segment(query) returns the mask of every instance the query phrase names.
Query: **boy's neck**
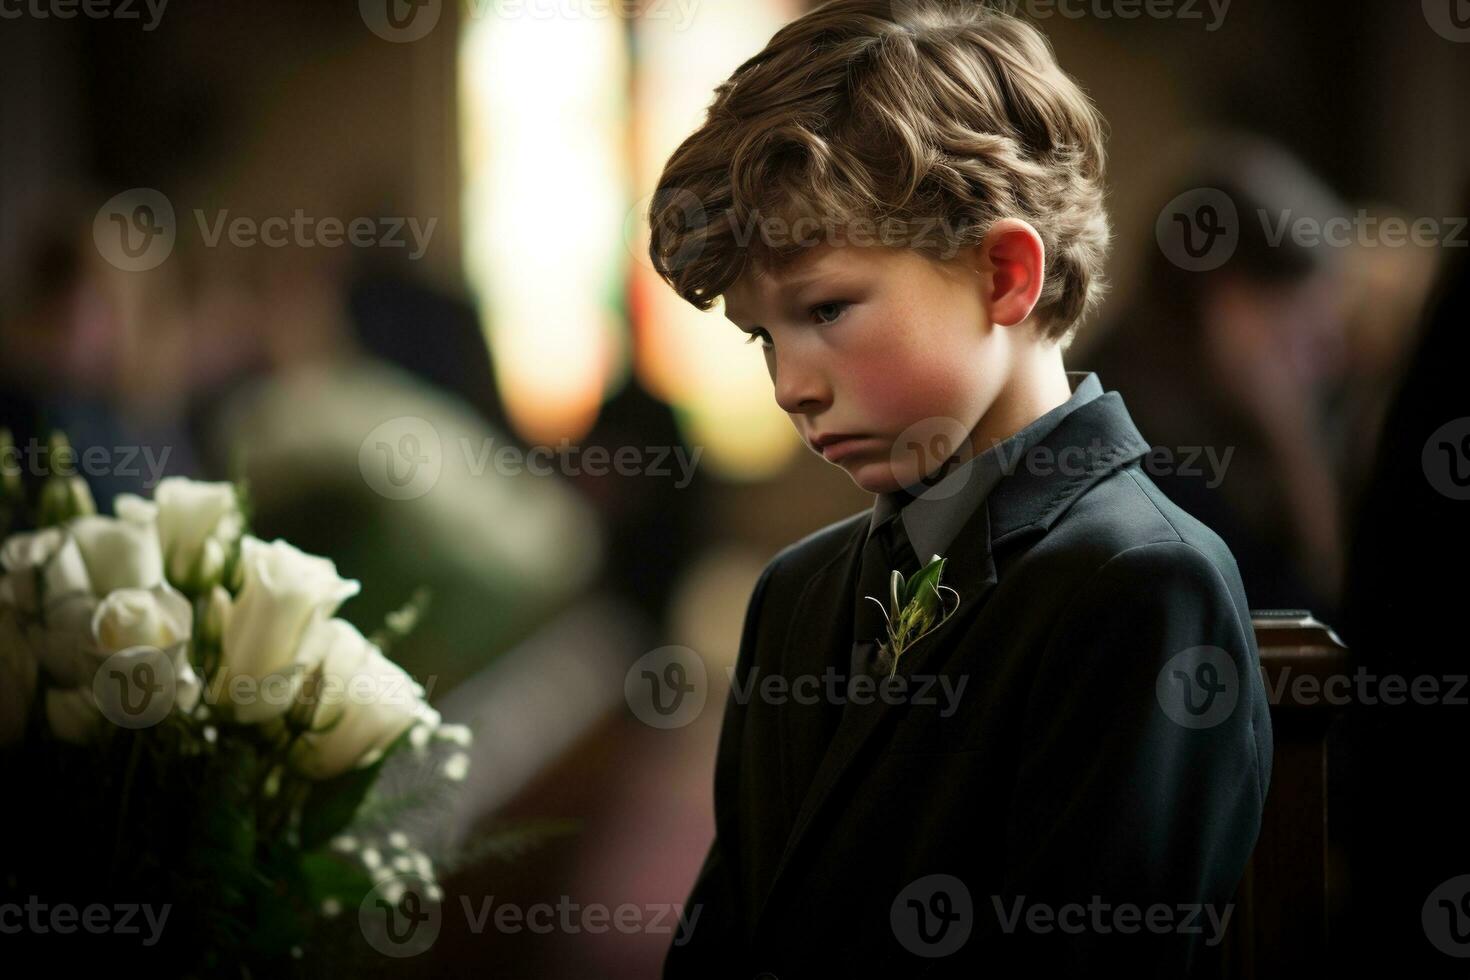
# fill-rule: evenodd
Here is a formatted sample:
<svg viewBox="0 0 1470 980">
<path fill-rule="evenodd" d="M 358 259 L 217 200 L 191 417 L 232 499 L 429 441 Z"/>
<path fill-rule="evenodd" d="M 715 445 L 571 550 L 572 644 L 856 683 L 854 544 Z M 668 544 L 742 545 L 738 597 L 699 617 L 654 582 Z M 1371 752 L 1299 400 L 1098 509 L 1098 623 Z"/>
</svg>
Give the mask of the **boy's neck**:
<svg viewBox="0 0 1470 980">
<path fill-rule="evenodd" d="M 1072 393 L 1062 358 L 1061 344 L 1038 342 L 1024 345 L 1016 352 L 1016 362 L 1008 380 L 990 408 L 970 433 L 970 447 L 973 455 L 978 455 L 1019 431 L 1049 411 L 1067 401 Z"/>
</svg>

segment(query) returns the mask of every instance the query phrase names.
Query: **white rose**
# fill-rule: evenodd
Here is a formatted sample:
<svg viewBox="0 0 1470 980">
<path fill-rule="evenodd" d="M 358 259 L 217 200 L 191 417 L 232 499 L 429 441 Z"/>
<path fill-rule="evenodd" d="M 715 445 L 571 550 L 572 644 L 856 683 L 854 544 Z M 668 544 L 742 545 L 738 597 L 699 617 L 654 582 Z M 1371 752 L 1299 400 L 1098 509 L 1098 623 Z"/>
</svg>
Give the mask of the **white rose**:
<svg viewBox="0 0 1470 980">
<path fill-rule="evenodd" d="M 110 653 L 136 646 L 152 646 L 164 649 L 189 640 L 192 623 L 192 609 L 187 599 L 171 586 L 161 584 L 151 589 L 118 589 L 106 596 L 96 609 L 92 623 L 92 632 L 100 651 Z"/>
<path fill-rule="evenodd" d="M 281 715 L 289 707 L 300 677 L 298 650 L 309 627 L 334 615 L 341 603 L 361 590 L 359 581 L 340 578 L 331 559 L 305 554 L 280 538 L 268 544 L 247 534 L 240 542 L 244 584 L 231 607 L 223 630 L 222 661 L 217 677 L 222 696 L 233 701 L 237 720 L 250 724 Z M 249 683 L 237 687 L 236 678 L 248 679 Z M 283 689 L 279 680 L 289 680 L 290 689 Z"/>
<path fill-rule="evenodd" d="M 34 697 L 38 666 L 30 645 L 22 632 L 16 612 L 12 609 L 0 607 L 0 746 L 12 744 L 20 738 L 24 731 Z"/>
<path fill-rule="evenodd" d="M 423 688 L 349 623 L 336 618 L 313 624 L 302 645 L 302 662 L 310 668 L 320 665 L 323 673 L 312 731 L 302 735 L 292 747 L 291 760 L 294 769 L 311 779 L 325 779 L 374 763 L 394 740 L 416 723 L 437 726 L 439 713 L 425 703 Z"/>
<path fill-rule="evenodd" d="M 202 482 L 179 477 L 169 477 L 159 482 L 154 498 L 158 511 L 158 529 L 169 579 L 192 590 L 203 590 L 218 581 L 230 552 L 243 531 L 243 518 L 234 486 L 227 482 Z"/>
<path fill-rule="evenodd" d="M 77 518 L 66 526 L 68 532 L 76 541 L 84 560 L 94 594 L 101 597 L 118 588 L 151 588 L 164 580 L 162 557 L 157 531 L 150 508 L 138 506 L 147 502 L 119 495 L 121 514 L 117 518 L 94 515 Z"/>
<path fill-rule="evenodd" d="M 15 611 L 15 628 L 32 653 L 54 680 L 68 687 L 86 683 L 95 662 L 91 654 L 90 623 L 96 601 L 82 553 L 75 539 L 57 527 L 13 535 L 0 550 L 0 561 L 7 573 L 0 581 L 0 606 Z"/>
<path fill-rule="evenodd" d="M 11 536 L 0 549 L 0 564 L 7 573 L 0 582 L 0 604 L 8 605 L 33 616 L 40 612 L 41 591 L 52 601 L 74 594 L 90 595 L 92 591 L 91 581 L 80 549 L 75 541 L 61 529 L 53 527 L 34 532 L 19 533 Z"/>
<path fill-rule="evenodd" d="M 89 685 L 100 662 L 91 629 L 97 601 L 91 594 L 75 593 L 48 602 L 43 621 L 33 621 L 26 627 L 36 655 L 53 682 L 64 687 Z"/>
<path fill-rule="evenodd" d="M 174 676 L 174 706 L 185 713 L 192 711 L 199 699 L 201 684 L 189 661 L 188 650 L 192 627 L 193 611 L 188 599 L 168 584 L 161 584 L 150 590 L 120 589 L 109 594 L 99 605 L 92 620 L 91 630 L 99 663 L 115 654 L 148 658 L 151 650 L 163 651 Z"/>
</svg>

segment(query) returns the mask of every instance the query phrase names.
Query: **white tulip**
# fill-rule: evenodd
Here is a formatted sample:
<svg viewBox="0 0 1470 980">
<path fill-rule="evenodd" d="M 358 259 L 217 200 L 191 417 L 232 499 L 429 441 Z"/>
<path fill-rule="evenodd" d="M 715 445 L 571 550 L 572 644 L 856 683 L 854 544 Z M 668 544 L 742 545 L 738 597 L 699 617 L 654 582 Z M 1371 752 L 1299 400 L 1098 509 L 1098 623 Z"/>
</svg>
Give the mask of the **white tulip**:
<svg viewBox="0 0 1470 980">
<path fill-rule="evenodd" d="M 268 544 L 247 534 L 240 542 L 244 584 L 232 605 L 223 631 L 222 662 L 218 677 L 220 694 L 233 701 L 237 720 L 248 723 L 261 722 L 285 713 L 300 682 L 298 652 L 308 628 L 333 616 L 343 601 L 359 592 L 361 583 L 340 577 L 332 560 L 303 553 L 280 538 Z M 237 678 L 247 681 L 243 688 L 236 685 Z M 289 682 L 289 689 L 282 690 L 281 680 Z"/>
<path fill-rule="evenodd" d="M 423 688 L 350 624 L 339 618 L 313 624 L 302 646 L 302 663 L 309 669 L 321 666 L 322 681 L 316 697 L 317 707 L 311 732 L 302 735 L 292 747 L 291 762 L 298 772 L 312 779 L 327 779 L 375 762 L 395 739 L 415 724 L 436 726 L 440 714 L 425 703 Z"/>
<path fill-rule="evenodd" d="M 169 477 L 159 482 L 154 498 L 158 511 L 158 530 L 170 580 L 198 592 L 218 582 L 229 552 L 241 536 L 243 521 L 235 488 L 229 482 L 202 482 L 179 477 Z"/>
</svg>

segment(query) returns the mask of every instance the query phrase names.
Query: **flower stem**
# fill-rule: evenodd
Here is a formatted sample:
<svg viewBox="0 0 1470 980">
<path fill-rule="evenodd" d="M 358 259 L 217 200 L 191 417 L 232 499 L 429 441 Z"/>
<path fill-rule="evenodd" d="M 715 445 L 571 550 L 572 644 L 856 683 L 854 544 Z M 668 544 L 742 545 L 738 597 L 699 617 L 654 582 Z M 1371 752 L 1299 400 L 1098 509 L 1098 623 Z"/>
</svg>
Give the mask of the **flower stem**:
<svg viewBox="0 0 1470 980">
<path fill-rule="evenodd" d="M 109 881 L 114 883 L 121 858 L 126 827 L 126 820 L 130 804 L 131 791 L 135 780 L 137 768 L 142 751 L 142 735 L 138 732 L 131 732 L 131 745 L 120 800 L 113 854 L 109 875 Z"/>
</svg>

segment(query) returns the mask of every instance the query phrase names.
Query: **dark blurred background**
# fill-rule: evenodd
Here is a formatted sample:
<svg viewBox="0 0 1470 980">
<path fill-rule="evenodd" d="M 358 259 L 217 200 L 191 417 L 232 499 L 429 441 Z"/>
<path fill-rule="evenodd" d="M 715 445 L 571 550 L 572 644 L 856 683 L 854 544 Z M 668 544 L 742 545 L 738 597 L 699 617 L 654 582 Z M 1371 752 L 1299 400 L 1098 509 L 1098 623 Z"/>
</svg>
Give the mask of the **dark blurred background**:
<svg viewBox="0 0 1470 980">
<path fill-rule="evenodd" d="M 477 728 L 474 762 L 455 826 L 464 834 L 511 818 L 573 818 L 581 828 L 461 875 L 445 890 L 476 900 L 647 906 L 684 901 L 713 831 L 710 780 L 724 690 L 751 585 L 777 549 L 872 502 L 840 471 L 808 453 L 772 400 L 763 362 L 719 316 L 686 308 L 649 270 L 639 223 L 663 159 L 699 121 L 714 86 L 804 7 L 792 0 L 556 5 L 428 2 L 405 28 L 371 3 L 175 3 L 94 17 L 61 3 L 6 7 L 0 43 L 0 421 L 22 446 L 62 427 L 77 447 L 106 447 L 111 464 L 88 476 L 103 510 L 118 491 L 149 492 L 162 474 L 251 481 L 257 534 L 329 556 L 366 587 L 341 613 L 367 630 L 423 583 L 434 593 L 431 616 L 396 652 L 448 718 Z M 1191 15 L 1120 17 L 1124 4 L 1033 5 L 1038 23 L 1108 120 L 1113 289 L 1100 317 L 1083 327 L 1065 359 L 1120 392 L 1144 435 L 1174 461 L 1153 474 L 1163 489 L 1224 536 L 1239 561 L 1252 607 L 1307 609 L 1380 664 L 1441 639 L 1422 625 L 1448 616 L 1464 515 L 1425 479 L 1420 451 L 1432 431 L 1467 413 L 1453 346 L 1423 354 L 1434 321 L 1452 346 L 1467 325 L 1450 292 L 1470 210 L 1470 30 L 1454 3 L 1339 5 L 1239 1 Z M 462 915 L 446 915 L 441 939 L 409 968 L 454 975 L 647 977 L 656 973 L 670 936 L 649 931 L 475 933 Z M 692 647 L 710 668 L 708 704 L 694 724 L 669 731 L 643 724 L 623 697 L 623 676 L 641 655 L 670 643 Z M 408 433 L 437 461 L 437 476 L 403 494 L 377 470 Z M 1235 209 L 1227 249 L 1197 255 L 1175 222 L 1223 202 Z M 1359 793 L 1382 804 L 1373 776 L 1418 748 L 1374 737 L 1358 756 Z M 1359 819 L 1411 838 L 1417 817 L 1407 803 Z M 1335 243 L 1272 229 L 1353 218 Z M 1361 893 L 1384 850 L 1371 835 L 1338 846 L 1363 849 Z M 331 221 L 365 228 L 363 244 L 329 245 Z M 261 230 L 275 217 L 279 245 L 228 230 L 238 218 Z M 1407 894 L 1398 917 L 1408 924 L 1423 898 Z M 1394 237 L 1389 218 L 1422 233 Z"/>
</svg>

